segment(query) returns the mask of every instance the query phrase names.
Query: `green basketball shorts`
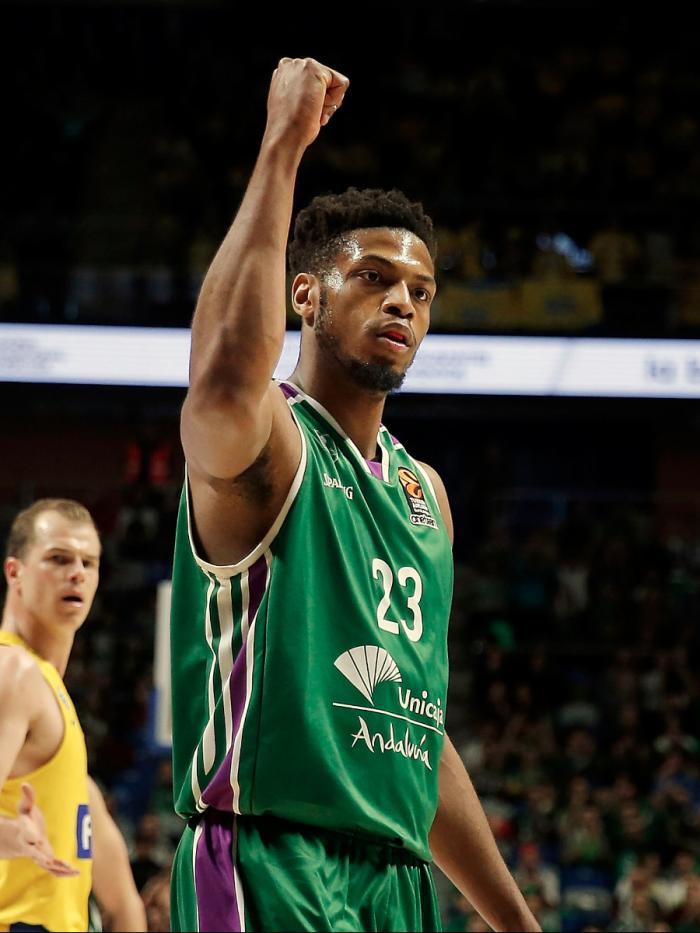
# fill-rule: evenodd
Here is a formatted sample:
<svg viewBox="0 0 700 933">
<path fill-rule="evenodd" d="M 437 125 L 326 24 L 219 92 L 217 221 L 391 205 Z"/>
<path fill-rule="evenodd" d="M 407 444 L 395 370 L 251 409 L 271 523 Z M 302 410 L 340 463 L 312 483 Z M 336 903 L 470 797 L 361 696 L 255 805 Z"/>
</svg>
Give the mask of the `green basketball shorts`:
<svg viewBox="0 0 700 933">
<path fill-rule="evenodd" d="M 235 817 L 229 813 L 208 810 L 200 819 L 187 825 L 180 842 L 173 865 L 171 898 L 171 931 L 186 931 L 353 931 L 370 933 L 388 931 L 436 931 L 442 929 L 431 866 L 412 854 L 382 842 L 266 817 Z"/>
</svg>

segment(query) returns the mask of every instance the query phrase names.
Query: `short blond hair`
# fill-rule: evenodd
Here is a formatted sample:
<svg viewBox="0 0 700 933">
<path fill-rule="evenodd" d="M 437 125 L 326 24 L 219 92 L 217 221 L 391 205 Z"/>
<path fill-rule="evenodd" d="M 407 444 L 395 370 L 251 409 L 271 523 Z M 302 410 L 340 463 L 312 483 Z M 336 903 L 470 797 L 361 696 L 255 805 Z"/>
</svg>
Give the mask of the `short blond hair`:
<svg viewBox="0 0 700 933">
<path fill-rule="evenodd" d="M 55 511 L 71 521 L 90 524 L 97 530 L 92 516 L 86 507 L 75 500 L 59 498 L 44 498 L 37 501 L 17 514 L 12 524 L 8 537 L 5 556 L 23 559 L 28 549 L 34 543 L 36 519 L 41 514 L 48 511 Z"/>
</svg>

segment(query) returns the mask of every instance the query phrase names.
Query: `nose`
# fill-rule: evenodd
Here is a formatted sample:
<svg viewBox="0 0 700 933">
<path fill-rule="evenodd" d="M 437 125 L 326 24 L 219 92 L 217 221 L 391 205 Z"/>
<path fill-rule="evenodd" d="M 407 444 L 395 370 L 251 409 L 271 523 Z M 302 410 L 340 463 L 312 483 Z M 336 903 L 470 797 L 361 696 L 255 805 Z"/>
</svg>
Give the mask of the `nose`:
<svg viewBox="0 0 700 933">
<path fill-rule="evenodd" d="M 382 304 L 382 311 L 402 317 L 413 317 L 414 311 L 410 291 L 406 282 L 402 280 L 393 283 L 386 295 Z"/>
<path fill-rule="evenodd" d="M 72 582 L 81 582 L 85 579 L 86 573 L 85 567 L 83 562 L 80 558 L 76 558 L 71 567 L 70 574 L 70 578 Z"/>
</svg>

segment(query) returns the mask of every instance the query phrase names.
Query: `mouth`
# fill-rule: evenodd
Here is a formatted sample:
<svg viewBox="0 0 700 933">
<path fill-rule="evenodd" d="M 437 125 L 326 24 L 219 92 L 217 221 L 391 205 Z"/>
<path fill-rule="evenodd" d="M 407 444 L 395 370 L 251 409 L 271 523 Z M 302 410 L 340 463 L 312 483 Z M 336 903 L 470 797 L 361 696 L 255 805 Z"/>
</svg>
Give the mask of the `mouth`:
<svg viewBox="0 0 700 933">
<path fill-rule="evenodd" d="M 84 599 L 80 595 L 76 594 L 69 594 L 62 597 L 62 601 L 64 604 L 71 605 L 78 607 L 84 606 Z"/>
<path fill-rule="evenodd" d="M 388 328 L 377 335 L 378 339 L 389 345 L 394 349 L 400 351 L 406 351 L 409 347 L 411 342 L 407 331 L 402 328 Z"/>
</svg>

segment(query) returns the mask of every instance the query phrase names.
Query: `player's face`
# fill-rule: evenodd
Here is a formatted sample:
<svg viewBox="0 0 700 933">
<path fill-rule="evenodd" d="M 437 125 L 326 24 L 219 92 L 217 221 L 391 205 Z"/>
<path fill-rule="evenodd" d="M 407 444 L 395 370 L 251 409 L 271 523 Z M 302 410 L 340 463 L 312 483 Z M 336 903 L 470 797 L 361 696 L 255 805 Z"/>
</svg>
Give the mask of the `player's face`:
<svg viewBox="0 0 700 933">
<path fill-rule="evenodd" d="M 436 290 L 433 263 L 426 244 L 414 234 L 402 229 L 373 228 L 354 231 L 348 236 L 336 258 L 335 267 L 323 277 L 321 284 L 321 306 L 315 320 L 315 334 L 321 346 L 352 372 L 358 382 L 366 388 L 386 392 L 399 387 L 429 326 L 430 309 Z"/>
<path fill-rule="evenodd" d="M 96 530 L 90 523 L 74 522 L 57 512 L 47 511 L 36 516 L 34 539 L 22 558 L 10 558 L 7 566 L 9 586 L 13 586 L 27 612 L 37 621 L 48 627 L 65 626 L 76 631 L 87 617 L 96 592 L 99 576 L 100 543 Z"/>
</svg>

